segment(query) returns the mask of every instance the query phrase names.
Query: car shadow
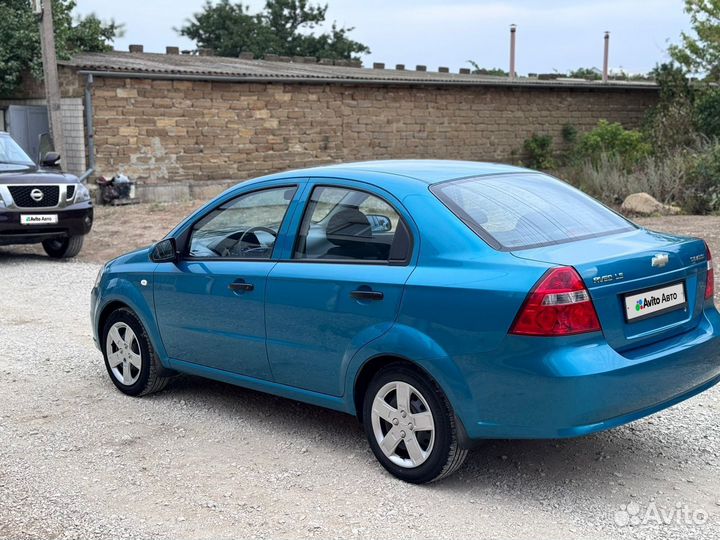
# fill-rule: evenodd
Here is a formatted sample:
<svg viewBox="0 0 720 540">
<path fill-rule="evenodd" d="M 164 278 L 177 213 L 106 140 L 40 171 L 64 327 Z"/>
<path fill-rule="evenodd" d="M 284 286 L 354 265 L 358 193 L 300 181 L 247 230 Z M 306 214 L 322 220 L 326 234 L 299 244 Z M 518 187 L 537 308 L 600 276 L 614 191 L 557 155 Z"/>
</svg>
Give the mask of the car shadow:
<svg viewBox="0 0 720 540">
<path fill-rule="evenodd" d="M 15 250 L 8 247 L 0 247 L 0 262 L 13 261 L 21 262 L 38 261 L 47 261 L 52 260 L 45 254 L 19 250 L 15 246 Z"/>
<path fill-rule="evenodd" d="M 283 430 L 289 433 L 306 433 L 322 435 L 322 439 L 311 435 L 311 438 L 326 441 L 333 439 L 346 440 L 356 438 L 359 444 L 365 443 L 364 432 L 356 417 L 336 411 L 225 383 L 188 375 L 182 375 L 173 381 L 166 391 L 158 395 L 174 400 L 184 400 L 189 407 L 194 403 L 217 409 L 222 414 L 232 415 L 250 424 L 268 425 L 267 419 L 271 418 L 274 429 Z M 331 438 L 325 437 L 328 425 L 333 425 Z M 332 448 L 333 444 L 327 444 L 328 448 Z"/>
<path fill-rule="evenodd" d="M 520 499 L 524 489 L 531 493 L 544 488 L 556 490 L 564 487 L 589 496 L 597 492 L 597 484 L 624 486 L 630 477 L 636 476 L 639 467 L 646 469 L 647 465 L 669 459 L 673 449 L 683 449 L 683 434 L 664 432 L 661 439 L 652 428 L 652 423 L 645 420 L 609 431 L 574 439 L 530 440 L 490 440 L 482 442 L 470 452 L 464 465 L 454 476 L 433 485 L 433 489 L 466 492 L 470 484 L 473 488 L 503 487 L 517 492 Z M 157 397 L 175 401 L 184 400 L 188 406 L 198 403 L 259 429 L 271 430 L 296 441 L 298 445 L 312 444 L 328 452 L 346 453 L 356 455 L 370 452 L 361 424 L 352 416 L 323 408 L 231 385 L 190 376 L 181 376 L 164 392 Z"/>
</svg>

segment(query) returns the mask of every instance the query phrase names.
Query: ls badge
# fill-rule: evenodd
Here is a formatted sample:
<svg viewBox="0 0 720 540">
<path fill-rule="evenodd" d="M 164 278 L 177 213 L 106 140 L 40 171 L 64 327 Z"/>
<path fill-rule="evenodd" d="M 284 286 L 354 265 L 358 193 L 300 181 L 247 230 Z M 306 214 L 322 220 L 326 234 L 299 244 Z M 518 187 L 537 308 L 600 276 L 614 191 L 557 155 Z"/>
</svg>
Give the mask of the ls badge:
<svg viewBox="0 0 720 540">
<path fill-rule="evenodd" d="M 610 274 L 609 275 L 597 276 L 592 279 L 594 284 L 607 283 L 614 281 L 624 280 L 624 273 L 620 273 Z"/>
</svg>

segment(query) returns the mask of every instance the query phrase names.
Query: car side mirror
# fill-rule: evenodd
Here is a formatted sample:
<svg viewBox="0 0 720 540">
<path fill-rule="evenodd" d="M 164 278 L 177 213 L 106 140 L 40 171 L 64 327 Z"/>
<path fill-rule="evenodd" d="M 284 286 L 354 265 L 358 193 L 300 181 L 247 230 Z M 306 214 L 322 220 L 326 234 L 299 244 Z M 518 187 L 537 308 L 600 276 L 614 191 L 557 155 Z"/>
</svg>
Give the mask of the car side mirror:
<svg viewBox="0 0 720 540">
<path fill-rule="evenodd" d="M 389 217 L 382 215 L 370 214 L 366 216 L 371 226 L 372 233 L 379 233 L 390 232 L 392 229 L 392 223 Z"/>
<path fill-rule="evenodd" d="M 154 262 L 158 263 L 169 262 L 177 262 L 178 259 L 177 246 L 176 242 L 174 238 L 167 238 L 155 244 L 151 252 L 150 259 Z"/>
<path fill-rule="evenodd" d="M 45 167 L 59 167 L 61 157 L 59 153 L 53 151 L 47 152 L 42 160 L 41 165 Z"/>
</svg>

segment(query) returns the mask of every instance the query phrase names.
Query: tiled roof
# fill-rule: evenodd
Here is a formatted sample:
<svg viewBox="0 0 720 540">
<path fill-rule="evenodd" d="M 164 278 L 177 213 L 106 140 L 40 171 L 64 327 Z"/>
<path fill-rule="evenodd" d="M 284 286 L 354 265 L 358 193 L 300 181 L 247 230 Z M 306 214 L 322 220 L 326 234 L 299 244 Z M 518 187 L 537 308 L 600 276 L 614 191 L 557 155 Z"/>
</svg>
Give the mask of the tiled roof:
<svg viewBox="0 0 720 540">
<path fill-rule="evenodd" d="M 656 89 L 655 83 L 643 82 L 611 81 L 607 83 L 577 79 L 540 80 L 536 78 L 519 77 L 513 80 L 505 77 L 427 71 L 365 68 L 300 61 L 260 60 L 198 55 L 124 52 L 115 51 L 104 53 L 79 53 L 69 60 L 59 61 L 61 65 L 74 67 L 83 72 L 125 74 L 138 76 L 146 74 L 148 78 L 186 78 L 214 80 L 219 79 L 278 82 L 325 82 L 343 84 L 363 83 L 388 84 L 483 86 L 534 86 L 633 89 Z"/>
</svg>

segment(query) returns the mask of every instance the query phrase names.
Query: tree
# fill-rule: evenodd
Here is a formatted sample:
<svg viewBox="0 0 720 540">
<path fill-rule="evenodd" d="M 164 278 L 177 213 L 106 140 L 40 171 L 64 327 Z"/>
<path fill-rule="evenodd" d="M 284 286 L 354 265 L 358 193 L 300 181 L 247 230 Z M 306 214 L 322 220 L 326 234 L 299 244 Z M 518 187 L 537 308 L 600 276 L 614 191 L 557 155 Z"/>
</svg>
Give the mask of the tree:
<svg viewBox="0 0 720 540">
<path fill-rule="evenodd" d="M 221 0 L 216 5 L 208 0 L 200 13 L 196 13 L 184 26 L 176 30 L 182 35 L 194 40 L 200 48 L 209 48 L 219 56 L 236 57 L 242 52 L 251 52 L 259 57 L 268 54 L 291 56 L 311 56 L 334 59 L 359 59 L 359 55 L 371 52 L 368 47 L 347 37 L 354 28 L 342 28 L 333 23 L 330 32 L 316 35 L 310 31 L 325 21 L 327 6 L 312 5 L 306 0 L 267 0 L 263 12 L 252 14 L 242 2 L 232 3 L 228 0 Z"/>
<path fill-rule="evenodd" d="M 501 68 L 482 68 L 477 62 L 472 60 L 467 61 L 472 67 L 472 73 L 479 75 L 504 76 L 509 76 L 509 72 L 506 71 Z"/>
<path fill-rule="evenodd" d="M 42 80 L 42 63 L 38 22 L 32 11 L 30 0 L 1 0 L 0 5 L 0 96 L 10 96 L 17 88 L 24 73 L 29 71 L 36 79 Z M 122 27 L 114 22 L 103 23 L 94 15 L 73 19 L 72 13 L 76 6 L 75 0 L 53 0 L 53 13 L 57 54 L 59 59 L 68 59 L 74 52 L 85 51 L 96 52 L 110 50 L 113 39 L 122 34 Z"/>
<path fill-rule="evenodd" d="M 649 110 L 644 121 L 644 130 L 648 139 L 652 141 L 655 154 L 666 155 L 674 153 L 677 149 L 691 146 L 697 141 L 697 134 L 695 122 L 695 105 L 697 89 L 687 78 L 685 69 L 672 62 L 658 65 L 651 73 L 659 88 L 659 98 L 657 104 Z"/>
<path fill-rule="evenodd" d="M 720 81 L 720 0 L 685 0 L 685 10 L 690 16 L 693 34 L 682 32 L 681 37 L 682 45 L 671 45 L 668 52 L 675 61 L 692 73 L 703 73 L 711 80 Z"/>
<path fill-rule="evenodd" d="M 600 80 L 602 77 L 602 72 L 596 68 L 581 68 L 583 67 L 573 70 L 571 70 L 568 74 L 569 77 L 589 80 Z"/>
</svg>

